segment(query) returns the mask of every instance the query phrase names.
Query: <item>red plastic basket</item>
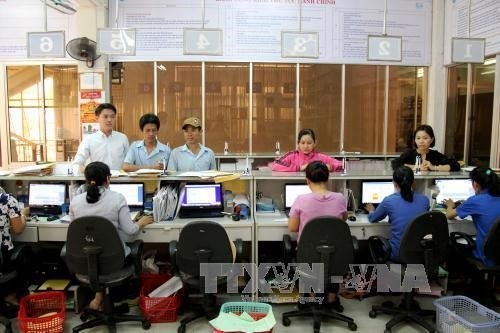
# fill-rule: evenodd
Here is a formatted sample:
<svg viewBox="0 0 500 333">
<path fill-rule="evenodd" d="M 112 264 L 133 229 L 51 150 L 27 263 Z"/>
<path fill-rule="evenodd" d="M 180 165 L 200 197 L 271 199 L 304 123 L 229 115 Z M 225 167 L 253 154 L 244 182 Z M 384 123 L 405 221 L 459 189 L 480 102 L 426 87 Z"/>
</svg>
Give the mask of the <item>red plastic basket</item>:
<svg viewBox="0 0 500 333">
<path fill-rule="evenodd" d="M 142 274 L 141 279 L 142 284 L 141 286 L 139 302 L 140 308 L 147 319 L 152 323 L 176 322 L 177 318 L 177 311 L 180 304 L 180 292 L 177 292 L 174 296 L 166 297 L 148 297 L 147 295 L 152 291 L 170 279 L 171 275 L 147 274 Z"/>
<path fill-rule="evenodd" d="M 64 331 L 65 309 L 65 292 L 55 291 L 50 292 L 42 292 L 28 295 L 22 298 L 20 302 L 20 311 L 19 309 L 18 319 L 21 331 L 25 333 L 38 333 L 42 332 L 47 333 L 61 333 Z"/>
</svg>

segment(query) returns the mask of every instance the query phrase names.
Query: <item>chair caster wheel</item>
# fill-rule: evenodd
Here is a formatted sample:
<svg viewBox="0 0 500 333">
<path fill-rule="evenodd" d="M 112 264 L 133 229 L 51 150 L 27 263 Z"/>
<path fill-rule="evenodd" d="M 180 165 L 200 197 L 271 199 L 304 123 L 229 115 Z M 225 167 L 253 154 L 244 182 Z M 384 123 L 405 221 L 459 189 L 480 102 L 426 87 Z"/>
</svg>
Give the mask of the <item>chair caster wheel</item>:
<svg viewBox="0 0 500 333">
<path fill-rule="evenodd" d="M 151 326 L 151 324 L 148 320 L 144 320 L 143 322 L 142 320 L 142 328 L 145 330 L 149 330 Z"/>
<path fill-rule="evenodd" d="M 288 318 L 283 318 L 282 321 L 283 326 L 287 327 L 290 326 L 291 322 L 292 321 Z"/>
<path fill-rule="evenodd" d="M 376 311 L 372 310 L 369 312 L 369 317 L 372 318 L 376 318 L 377 316 L 377 315 Z"/>
<path fill-rule="evenodd" d="M 357 325 L 353 322 L 349 322 L 348 324 L 348 328 L 352 331 L 356 331 L 357 329 Z"/>
<path fill-rule="evenodd" d="M 180 327 L 179 325 L 177 332 L 180 333 L 185 333 L 186 329 L 187 328 L 183 325 L 181 325 Z"/>
<path fill-rule="evenodd" d="M 344 309 L 343 305 L 339 304 L 335 306 L 334 309 L 336 312 L 341 313 L 345 310 Z"/>
<path fill-rule="evenodd" d="M 391 333 L 391 329 L 387 329 L 387 327 L 384 331 L 384 333 Z"/>
<path fill-rule="evenodd" d="M 83 322 L 87 321 L 89 318 L 89 314 L 88 314 L 84 312 L 84 314 L 83 312 L 80 316 L 80 320 Z"/>
</svg>

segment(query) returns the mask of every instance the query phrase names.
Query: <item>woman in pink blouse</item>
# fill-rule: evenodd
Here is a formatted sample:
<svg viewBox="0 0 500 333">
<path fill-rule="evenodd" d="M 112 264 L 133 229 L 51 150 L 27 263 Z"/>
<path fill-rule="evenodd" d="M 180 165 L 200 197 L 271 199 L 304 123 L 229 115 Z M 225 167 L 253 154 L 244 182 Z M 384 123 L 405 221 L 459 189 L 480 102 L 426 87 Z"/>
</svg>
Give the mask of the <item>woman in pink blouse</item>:
<svg viewBox="0 0 500 333">
<path fill-rule="evenodd" d="M 280 158 L 270 164 L 273 171 L 292 172 L 304 171 L 309 163 L 316 161 L 320 161 L 326 164 L 330 172 L 331 171 L 342 171 L 342 163 L 339 161 L 327 155 L 320 153 L 315 150 L 316 144 L 316 139 L 314 131 L 308 128 L 304 128 L 298 133 L 297 150 L 288 152 Z"/>
</svg>

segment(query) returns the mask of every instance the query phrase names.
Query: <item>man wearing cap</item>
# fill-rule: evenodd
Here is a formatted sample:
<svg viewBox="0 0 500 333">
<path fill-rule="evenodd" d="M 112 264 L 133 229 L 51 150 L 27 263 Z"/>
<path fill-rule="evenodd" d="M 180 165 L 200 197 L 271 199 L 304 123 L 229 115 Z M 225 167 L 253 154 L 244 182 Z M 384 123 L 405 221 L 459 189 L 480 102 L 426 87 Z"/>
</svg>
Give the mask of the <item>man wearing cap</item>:
<svg viewBox="0 0 500 333">
<path fill-rule="evenodd" d="M 184 138 L 186 143 L 183 145 L 174 149 L 171 154 L 168 164 L 168 169 L 171 170 L 180 172 L 185 171 L 196 171 L 215 170 L 216 166 L 215 157 L 213 152 L 210 148 L 203 146 L 200 142 L 201 140 L 202 124 L 200 119 L 195 117 L 188 117 L 183 123 L 182 127 Z"/>
</svg>

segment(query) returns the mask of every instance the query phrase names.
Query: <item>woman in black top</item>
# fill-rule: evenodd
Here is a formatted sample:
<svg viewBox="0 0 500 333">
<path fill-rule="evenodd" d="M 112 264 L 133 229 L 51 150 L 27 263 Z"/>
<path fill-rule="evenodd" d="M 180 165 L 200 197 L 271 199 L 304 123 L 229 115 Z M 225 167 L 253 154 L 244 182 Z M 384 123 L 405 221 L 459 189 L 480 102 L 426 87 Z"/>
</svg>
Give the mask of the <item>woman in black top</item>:
<svg viewBox="0 0 500 333">
<path fill-rule="evenodd" d="M 454 158 L 449 158 L 443 154 L 435 150 L 429 149 L 435 145 L 435 136 L 432 127 L 424 124 L 425 125 L 420 125 L 415 129 L 413 137 L 414 141 L 414 148 L 405 151 L 397 158 L 392 161 L 392 166 L 394 170 L 400 166 L 405 165 L 413 169 L 415 165 L 417 156 L 421 156 L 421 162 L 420 169 L 423 171 L 460 171 L 460 164 Z"/>
</svg>

